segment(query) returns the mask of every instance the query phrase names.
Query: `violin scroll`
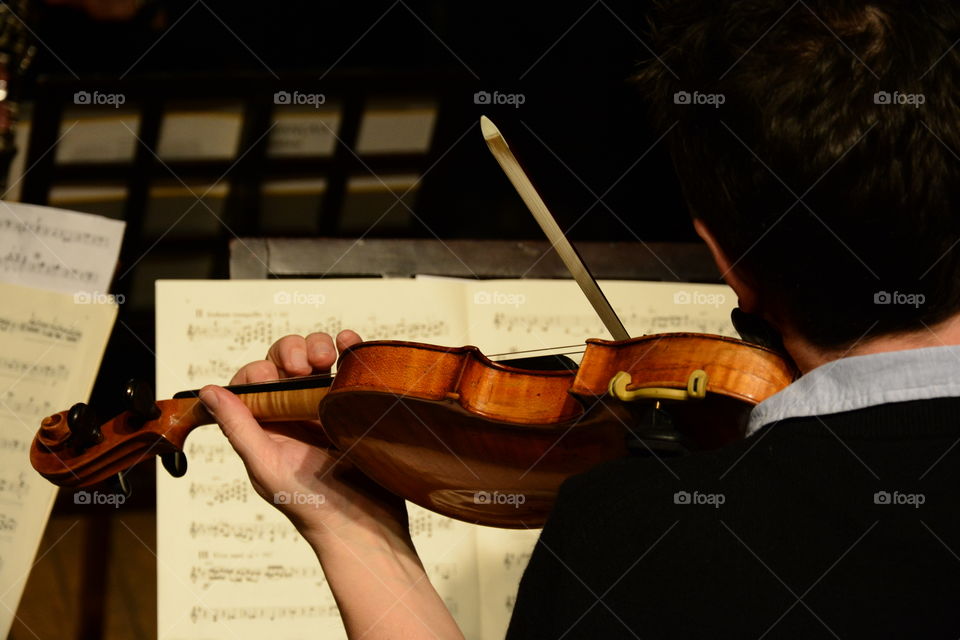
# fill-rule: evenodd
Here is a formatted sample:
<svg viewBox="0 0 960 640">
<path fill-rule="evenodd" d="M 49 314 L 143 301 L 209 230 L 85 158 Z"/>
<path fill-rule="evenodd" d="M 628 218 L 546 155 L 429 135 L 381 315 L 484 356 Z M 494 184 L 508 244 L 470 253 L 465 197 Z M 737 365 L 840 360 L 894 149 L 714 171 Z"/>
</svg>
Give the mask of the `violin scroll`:
<svg viewBox="0 0 960 640">
<path fill-rule="evenodd" d="M 197 391 L 180 392 L 171 399 L 156 401 L 149 385 L 133 380 L 124 385 L 123 396 L 129 410 L 101 423 L 91 408 L 82 403 L 44 419 L 31 447 L 31 462 L 34 468 L 49 481 L 60 486 L 79 487 L 96 484 L 158 454 L 165 468 L 176 478 L 185 474 L 187 467 L 183 449 L 186 438 L 195 427 L 215 422 L 201 402 Z M 225 387 L 240 396 L 257 419 L 266 422 L 282 422 L 316 420 L 318 404 L 327 393 L 331 380 L 330 376 L 311 376 L 289 380 Z"/>
</svg>

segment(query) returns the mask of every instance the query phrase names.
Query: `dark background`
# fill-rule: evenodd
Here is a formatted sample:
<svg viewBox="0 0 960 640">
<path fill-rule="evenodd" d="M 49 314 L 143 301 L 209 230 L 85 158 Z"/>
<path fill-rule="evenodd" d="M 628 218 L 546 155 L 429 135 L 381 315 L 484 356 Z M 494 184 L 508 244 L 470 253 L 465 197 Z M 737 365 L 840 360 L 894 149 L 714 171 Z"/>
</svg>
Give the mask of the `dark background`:
<svg viewBox="0 0 960 640">
<path fill-rule="evenodd" d="M 47 47 L 40 46 L 33 73 L 65 74 L 63 60 L 78 76 L 171 73 L 317 73 L 318 78 L 331 70 L 364 69 L 431 72 L 446 71 L 464 80 L 464 101 L 473 104 L 472 91 L 523 93 L 523 106 L 476 106 L 457 130 L 466 131 L 482 112 L 492 117 L 507 136 L 565 230 L 573 240 L 692 240 L 693 236 L 663 144 L 659 144 L 640 160 L 660 135 L 647 125 L 643 100 L 628 82 L 636 63 L 652 57 L 645 46 L 648 3 L 627 1 L 554 3 L 508 2 L 280 2 L 265 5 L 232 1 L 147 3 L 131 20 L 116 22 L 95 21 L 79 8 L 42 5 L 36 32 Z M 481 142 L 469 137 L 454 148 L 423 181 L 424 197 L 414 210 L 428 228 L 412 229 L 412 235 L 447 238 L 540 238 L 540 232 Z M 434 141 L 442 150 L 454 143 L 454 139 Z"/>
<path fill-rule="evenodd" d="M 185 78 L 208 74 L 226 83 L 253 74 L 269 78 L 316 77 L 316 90 L 323 92 L 324 78 L 349 71 L 372 71 L 382 74 L 447 74 L 462 95 L 463 107 L 434 135 L 433 148 L 448 151 L 423 179 L 412 209 L 417 217 L 405 233 L 372 227 L 365 237 L 543 239 L 542 233 L 480 139 L 477 121 L 485 113 L 498 124 L 568 236 L 575 241 L 693 241 L 694 236 L 664 144 L 648 124 L 644 99 L 629 82 L 637 65 L 653 56 L 646 46 L 649 3 L 624 1 L 559 3 L 504 2 L 462 3 L 431 1 L 360 2 L 282 2 L 265 5 L 222 0 L 148 2 L 122 20 L 95 19 L 90 0 L 59 0 L 77 5 L 34 4 L 38 54 L 23 89 L 29 99 L 31 81 L 43 76 L 79 77 L 79 82 L 118 77 L 130 82 L 163 74 Z M 118 409 L 118 390 L 131 375 L 152 381 L 154 363 L 144 345 L 154 344 L 152 313 L 140 317 L 121 307 L 122 328 L 114 331 L 92 399 L 109 415 Z M 480 91 L 523 94 L 523 105 L 475 105 L 473 94 Z M 214 277 L 229 277 L 224 259 Z M 226 256 L 226 241 L 213 249 Z"/>
</svg>

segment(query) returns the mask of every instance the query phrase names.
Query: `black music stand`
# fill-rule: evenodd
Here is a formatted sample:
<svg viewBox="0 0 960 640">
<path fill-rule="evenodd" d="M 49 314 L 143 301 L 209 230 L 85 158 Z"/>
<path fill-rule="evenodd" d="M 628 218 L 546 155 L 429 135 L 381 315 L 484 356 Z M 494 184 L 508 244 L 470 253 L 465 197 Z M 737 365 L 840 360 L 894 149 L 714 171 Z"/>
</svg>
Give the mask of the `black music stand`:
<svg viewBox="0 0 960 640">
<path fill-rule="evenodd" d="M 236 279 L 343 277 L 412 277 L 417 274 L 469 278 L 571 278 L 568 272 L 547 241 L 390 239 L 288 238 L 241 238 L 230 241 L 230 278 Z M 719 273 L 705 245 L 692 243 L 582 242 L 576 248 L 597 279 L 703 282 L 719 283 Z"/>
</svg>

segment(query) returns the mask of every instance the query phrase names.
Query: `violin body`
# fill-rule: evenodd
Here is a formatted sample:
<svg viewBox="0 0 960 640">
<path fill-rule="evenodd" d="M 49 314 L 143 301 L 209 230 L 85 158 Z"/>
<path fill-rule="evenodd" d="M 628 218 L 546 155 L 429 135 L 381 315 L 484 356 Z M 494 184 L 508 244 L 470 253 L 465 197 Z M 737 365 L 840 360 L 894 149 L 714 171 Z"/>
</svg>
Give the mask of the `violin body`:
<svg viewBox="0 0 960 640">
<path fill-rule="evenodd" d="M 578 371 L 529 371 L 490 361 L 474 347 L 452 349 L 405 342 L 360 343 L 343 354 L 334 385 L 320 406 L 319 416 L 327 437 L 365 473 L 386 488 L 426 508 L 461 520 L 502 527 L 538 527 L 546 520 L 563 479 L 627 454 L 630 429 L 642 405 L 622 402 L 607 394 L 611 377 L 619 371 L 630 373 L 634 387 L 685 388 L 691 371 L 701 369 L 708 373 L 705 398 L 671 404 L 673 425 L 691 449 L 716 448 L 742 437 L 751 407 L 789 384 L 795 377 L 792 367 L 773 351 L 730 338 L 680 333 L 647 336 L 624 341 L 589 340 Z"/>
<path fill-rule="evenodd" d="M 317 377 L 231 387 L 259 420 L 270 423 L 315 421 L 313 442 L 331 445 L 378 483 L 402 497 L 441 514 L 474 523 L 510 528 L 541 527 L 551 509 L 561 482 L 605 461 L 630 455 L 631 443 L 647 444 L 634 432 L 653 406 L 670 414 L 669 432 L 691 450 L 719 447 L 742 437 L 751 407 L 788 385 L 797 375 L 791 363 L 774 351 L 732 338 L 677 332 L 620 341 L 590 340 L 577 371 L 528 370 L 489 360 L 475 347 L 449 348 L 410 342 L 374 341 L 357 344 L 341 353 L 336 378 Z M 32 465 L 50 481 L 63 486 L 85 486 L 99 482 L 149 456 L 182 451 L 186 437 L 194 427 L 214 422 L 193 391 L 156 403 L 156 416 L 128 411 L 79 437 L 76 416 L 66 411 L 45 418 L 31 448 Z M 616 394 L 611 379 L 625 375 Z M 653 397 L 628 398 L 648 391 Z M 686 393 L 689 399 L 672 399 Z"/>
</svg>

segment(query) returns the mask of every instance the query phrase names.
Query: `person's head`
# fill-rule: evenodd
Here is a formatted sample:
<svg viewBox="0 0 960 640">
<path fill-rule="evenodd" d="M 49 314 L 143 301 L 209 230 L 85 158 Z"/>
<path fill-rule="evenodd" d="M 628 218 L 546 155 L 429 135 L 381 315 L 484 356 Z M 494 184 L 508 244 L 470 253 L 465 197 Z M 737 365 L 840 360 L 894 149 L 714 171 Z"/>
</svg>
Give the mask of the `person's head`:
<svg viewBox="0 0 960 640">
<path fill-rule="evenodd" d="M 645 62 L 636 79 L 660 129 L 666 131 L 674 163 L 693 216 L 708 229 L 740 278 L 756 292 L 762 312 L 772 317 L 788 318 L 793 330 L 819 348 L 840 349 L 868 337 L 922 330 L 960 312 L 960 45 L 960 6 L 953 0 L 804 0 L 678 0 L 663 2 L 653 18 L 652 59 Z"/>
</svg>

